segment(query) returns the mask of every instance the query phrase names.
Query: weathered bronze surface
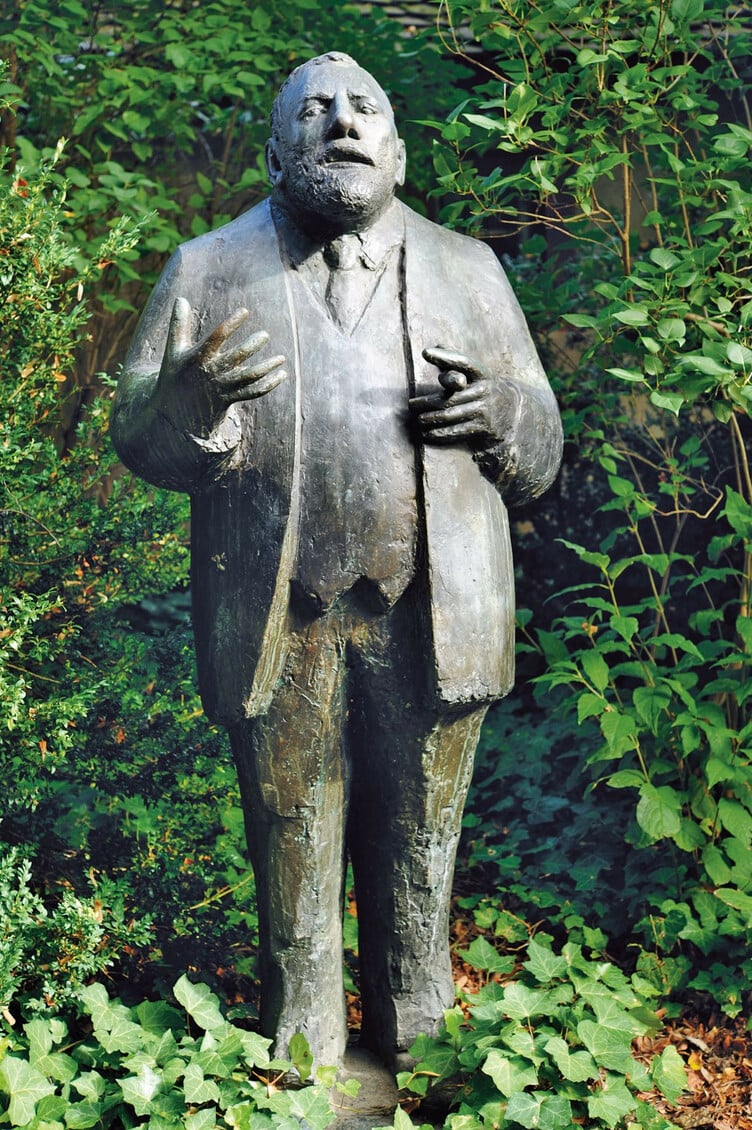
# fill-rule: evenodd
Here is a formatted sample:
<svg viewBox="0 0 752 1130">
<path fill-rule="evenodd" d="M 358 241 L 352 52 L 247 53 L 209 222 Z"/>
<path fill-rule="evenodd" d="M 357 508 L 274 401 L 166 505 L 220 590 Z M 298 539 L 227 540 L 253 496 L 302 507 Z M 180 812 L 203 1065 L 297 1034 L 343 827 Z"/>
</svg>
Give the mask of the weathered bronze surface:
<svg viewBox="0 0 752 1130">
<path fill-rule="evenodd" d="M 452 874 L 461 817 L 481 723 L 488 705 L 508 692 L 513 678 L 514 589 L 506 505 L 539 495 L 553 481 L 562 452 L 559 414 L 518 304 L 494 255 L 484 245 L 431 224 L 395 199 L 406 159 L 386 96 L 372 77 L 347 56 L 332 53 L 295 69 L 276 100 L 267 152 L 272 197 L 232 223 L 183 245 L 171 258 L 142 316 L 120 380 L 112 422 L 113 441 L 125 464 L 154 484 L 191 493 L 192 503 L 192 595 L 201 692 L 208 717 L 227 725 L 238 769 L 259 901 L 263 1027 L 282 1055 L 294 1031 L 307 1035 L 316 1063 L 337 1063 L 346 1048 L 341 920 L 345 860 L 353 863 L 359 918 L 364 1044 L 391 1064 L 420 1032 L 433 1032 L 453 1000 L 447 933 Z"/>
</svg>

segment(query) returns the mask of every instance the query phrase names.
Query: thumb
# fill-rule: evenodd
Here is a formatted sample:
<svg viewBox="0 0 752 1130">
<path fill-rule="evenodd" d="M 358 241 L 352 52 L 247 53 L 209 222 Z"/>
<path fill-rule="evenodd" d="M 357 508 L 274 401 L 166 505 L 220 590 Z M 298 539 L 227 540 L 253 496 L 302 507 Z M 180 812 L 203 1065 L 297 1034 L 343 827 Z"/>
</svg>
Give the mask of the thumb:
<svg viewBox="0 0 752 1130">
<path fill-rule="evenodd" d="M 166 350 L 167 357 L 172 360 L 191 347 L 191 308 L 189 302 L 183 297 L 177 297 L 173 306 L 168 332 Z"/>
</svg>

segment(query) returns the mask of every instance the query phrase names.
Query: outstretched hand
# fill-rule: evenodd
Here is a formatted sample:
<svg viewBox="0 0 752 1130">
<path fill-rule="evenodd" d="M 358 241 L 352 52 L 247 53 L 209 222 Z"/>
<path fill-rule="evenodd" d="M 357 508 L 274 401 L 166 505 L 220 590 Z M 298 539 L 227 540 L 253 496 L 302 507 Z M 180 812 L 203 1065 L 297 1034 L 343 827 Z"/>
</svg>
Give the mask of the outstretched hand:
<svg viewBox="0 0 752 1130">
<path fill-rule="evenodd" d="M 191 339 L 192 308 L 185 298 L 178 297 L 174 303 L 164 356 L 157 383 L 156 397 L 167 409 L 178 400 L 190 399 L 202 392 L 211 421 L 232 403 L 254 399 L 269 393 L 287 377 L 286 371 L 282 367 L 286 359 L 279 354 L 258 363 L 252 360 L 260 349 L 268 343 L 269 335 L 264 331 L 255 332 L 233 348 L 226 348 L 228 340 L 250 316 L 247 308 L 238 309 L 195 345 Z"/>
<path fill-rule="evenodd" d="M 490 380 L 476 361 L 463 354 L 438 347 L 423 349 L 423 357 L 440 370 L 438 377 L 442 391 L 414 397 L 409 402 L 424 442 L 446 444 L 473 440 L 489 443 L 498 440 L 510 424 L 516 410 L 516 394 L 506 385 Z"/>
</svg>

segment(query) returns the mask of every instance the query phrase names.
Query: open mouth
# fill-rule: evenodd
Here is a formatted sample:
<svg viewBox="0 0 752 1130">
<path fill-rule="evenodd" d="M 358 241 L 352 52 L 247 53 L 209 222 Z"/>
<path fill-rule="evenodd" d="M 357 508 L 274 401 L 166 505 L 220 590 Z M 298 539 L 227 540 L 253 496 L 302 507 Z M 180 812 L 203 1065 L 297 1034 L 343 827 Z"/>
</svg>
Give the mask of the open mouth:
<svg viewBox="0 0 752 1130">
<path fill-rule="evenodd" d="M 336 144 L 329 147 L 323 155 L 322 163 L 327 165 L 336 164 L 360 164 L 373 166 L 374 162 L 368 155 L 357 148 L 352 146 Z"/>
</svg>

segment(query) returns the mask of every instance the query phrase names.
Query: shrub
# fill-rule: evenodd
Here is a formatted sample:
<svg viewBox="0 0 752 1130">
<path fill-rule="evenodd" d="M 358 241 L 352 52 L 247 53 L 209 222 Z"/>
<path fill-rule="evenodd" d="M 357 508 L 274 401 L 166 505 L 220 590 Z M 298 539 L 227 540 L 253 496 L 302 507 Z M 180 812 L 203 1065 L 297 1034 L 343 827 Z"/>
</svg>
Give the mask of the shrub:
<svg viewBox="0 0 752 1130">
<path fill-rule="evenodd" d="M 603 477 L 607 528 L 597 545 L 568 544 L 580 563 L 582 581 L 568 591 L 569 609 L 548 632 L 529 627 L 527 641 L 544 655 L 548 666 L 538 685 L 542 701 L 569 709 L 588 732 L 585 757 L 600 784 L 634 797 L 626 838 L 643 853 L 648 876 L 638 930 L 656 957 L 644 960 L 662 982 L 689 983 L 713 991 L 732 1016 L 742 1005 L 739 985 L 748 980 L 752 910 L 749 676 L 752 482 L 748 458 L 752 311 L 748 283 L 752 206 L 749 164 L 752 118 L 748 101 L 750 32 L 745 22 L 713 0 L 653 0 L 637 9 L 632 0 L 542 8 L 533 0 L 504 0 L 495 8 L 452 0 L 445 7 L 453 25 L 468 20 L 487 53 L 483 82 L 442 128 L 435 162 L 442 188 L 458 194 L 445 215 L 479 229 L 514 230 L 523 238 L 518 271 L 562 397 L 569 437 L 590 455 L 592 473 Z M 568 367 L 557 361 L 553 338 L 562 343 L 561 321 L 569 327 Z M 667 974 L 666 954 L 689 957 Z M 460 38 L 449 45 L 466 59 Z"/>
</svg>

